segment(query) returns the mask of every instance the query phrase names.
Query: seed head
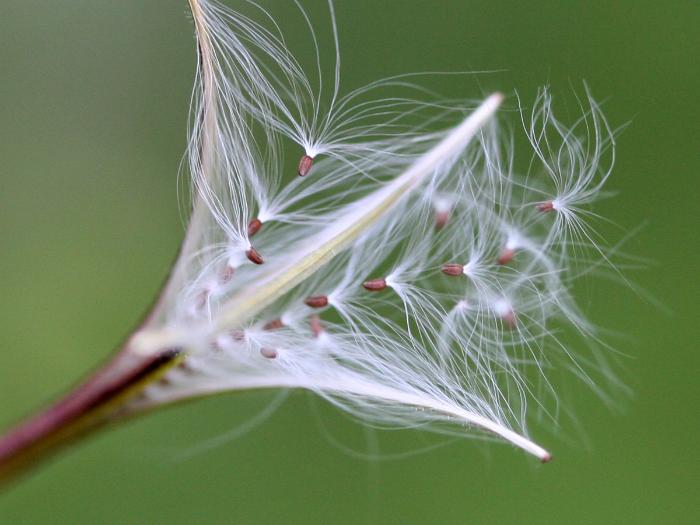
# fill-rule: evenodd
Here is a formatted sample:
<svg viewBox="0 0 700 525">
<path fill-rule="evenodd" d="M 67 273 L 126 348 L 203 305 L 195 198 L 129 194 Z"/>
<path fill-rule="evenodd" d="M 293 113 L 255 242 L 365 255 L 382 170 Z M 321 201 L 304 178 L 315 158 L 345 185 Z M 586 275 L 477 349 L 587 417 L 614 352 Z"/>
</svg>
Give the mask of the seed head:
<svg viewBox="0 0 700 525">
<path fill-rule="evenodd" d="M 321 58 L 309 77 L 279 34 L 285 24 L 265 17 L 258 22 L 209 0 L 191 0 L 200 54 L 188 158 L 195 202 L 184 248 L 152 322 L 133 338 L 134 348 L 146 353 L 169 347 L 185 348 L 190 374 L 174 373 L 132 406 L 134 410 L 215 391 L 278 387 L 308 389 L 366 420 L 409 426 L 426 423 L 447 423 L 501 438 L 547 461 L 551 455 L 527 437 L 529 408 L 559 403 L 549 373 L 561 363 L 571 368 L 574 355 L 555 334 L 564 323 L 588 337 L 594 332 L 568 291 L 582 273 L 576 261 L 587 264 L 604 249 L 587 233 L 584 207 L 595 200 L 612 170 L 605 162 L 614 137 L 592 97 L 584 117 L 569 128 L 554 118 L 549 91 L 541 91 L 529 117 L 522 115 L 531 148 L 518 166 L 512 138 L 500 127 L 496 113 L 504 97 L 497 93 L 480 102 L 446 102 L 430 98 L 430 91 L 402 77 L 375 82 L 343 95 L 341 88 L 339 38 L 332 1 L 328 4 L 335 55 L 332 89 L 321 91 Z M 283 166 L 284 144 L 290 140 L 303 150 L 296 177 Z M 578 375 L 594 374 L 603 359 L 599 354 L 574 364 Z M 299 7 L 301 21 L 318 44 L 311 18 Z M 332 306 L 322 322 L 316 310 Z M 249 243 L 265 227 L 255 241 L 267 260 Z M 440 279 L 436 269 L 449 276 L 462 279 Z"/>
</svg>

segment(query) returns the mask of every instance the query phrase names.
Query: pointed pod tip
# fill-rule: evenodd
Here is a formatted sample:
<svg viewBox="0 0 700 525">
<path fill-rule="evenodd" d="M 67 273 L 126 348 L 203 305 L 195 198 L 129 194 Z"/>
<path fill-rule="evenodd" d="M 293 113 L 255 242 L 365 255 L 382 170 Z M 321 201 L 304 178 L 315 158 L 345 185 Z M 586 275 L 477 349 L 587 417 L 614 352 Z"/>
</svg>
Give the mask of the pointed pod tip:
<svg viewBox="0 0 700 525">
<path fill-rule="evenodd" d="M 505 100 L 505 96 L 503 93 L 499 92 L 494 92 L 489 96 L 489 100 L 492 100 L 494 104 L 499 105 Z"/>
</svg>

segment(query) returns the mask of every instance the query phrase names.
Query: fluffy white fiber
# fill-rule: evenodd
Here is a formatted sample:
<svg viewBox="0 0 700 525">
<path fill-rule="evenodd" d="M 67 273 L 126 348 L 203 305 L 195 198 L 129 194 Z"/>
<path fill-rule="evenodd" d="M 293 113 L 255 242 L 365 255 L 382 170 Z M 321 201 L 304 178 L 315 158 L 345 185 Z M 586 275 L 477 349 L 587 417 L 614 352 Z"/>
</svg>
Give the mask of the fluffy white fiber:
<svg viewBox="0 0 700 525">
<path fill-rule="evenodd" d="M 441 422 L 498 436 L 546 461 L 550 454 L 526 437 L 529 406 L 542 407 L 557 396 L 548 372 L 565 367 L 586 378 L 588 359 L 572 357 L 586 348 L 568 349 L 556 334 L 567 323 L 590 339 L 596 334 L 569 295 L 572 282 L 605 253 L 584 221 L 591 215 L 586 207 L 598 197 L 612 167 L 613 135 L 594 100 L 587 94 L 581 118 L 567 127 L 553 116 L 550 92 L 543 90 L 530 111 L 519 114 L 533 149 L 525 152 L 526 172 L 515 170 L 512 138 L 500 130 L 495 113 L 503 97 L 494 94 L 480 104 L 432 99 L 429 92 L 409 82 L 410 77 L 394 77 L 342 95 L 336 20 L 330 1 L 328 29 L 335 43 L 333 71 L 326 79 L 314 28 L 300 4 L 296 4 L 316 54 L 318 66 L 308 74 L 293 56 L 271 14 L 255 6 L 256 20 L 209 0 L 190 0 L 197 34 L 199 60 L 188 161 L 195 202 L 185 243 L 174 273 L 151 321 L 132 341 L 138 352 L 153 352 L 168 346 L 186 349 L 186 361 L 135 403 L 153 405 L 219 391 L 272 387 L 309 389 L 367 420 L 405 426 Z M 298 175 L 284 173 L 284 154 L 301 157 Z"/>
</svg>

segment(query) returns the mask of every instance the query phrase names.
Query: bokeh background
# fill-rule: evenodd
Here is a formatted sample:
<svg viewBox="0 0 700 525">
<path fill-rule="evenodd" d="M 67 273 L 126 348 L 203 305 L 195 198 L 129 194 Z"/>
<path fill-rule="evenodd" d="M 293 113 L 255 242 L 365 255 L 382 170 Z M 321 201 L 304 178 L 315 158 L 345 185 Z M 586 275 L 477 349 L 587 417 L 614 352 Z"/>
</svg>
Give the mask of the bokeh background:
<svg viewBox="0 0 700 525">
<path fill-rule="evenodd" d="M 499 73 L 445 80 L 446 95 L 477 97 L 493 88 L 530 98 L 539 84 L 550 83 L 564 113 L 577 114 L 572 89 L 587 81 L 614 126 L 630 123 L 618 140 L 619 163 L 609 186 L 619 195 L 595 208 L 623 228 L 602 224 L 601 231 L 613 241 L 634 230 L 625 250 L 649 261 L 626 275 L 645 292 L 641 295 L 604 281 L 587 284 L 584 306 L 596 322 L 615 331 L 611 341 L 622 356 L 623 379 L 635 393 L 610 410 L 582 387 L 572 384 L 569 401 L 578 422 L 554 431 L 533 426 L 533 431 L 556 456 L 544 467 L 510 447 L 434 438 L 411 430 L 374 435 L 308 395 L 296 392 L 265 422 L 240 437 L 231 435 L 275 398 L 271 393 L 249 393 L 201 401 L 155 414 L 99 436 L 64 454 L 0 497 L 0 524 L 385 523 L 700 524 L 698 287 L 700 142 L 700 7 L 693 1 L 618 0 L 614 2 L 467 0 L 337 0 L 345 86 L 353 87 L 383 76 L 412 71 L 503 70 Z M 60 392 L 101 361 L 138 320 L 166 272 L 183 232 L 175 183 L 182 154 L 195 55 L 191 23 L 183 0 L 5 0 L 0 5 L 0 425 L 5 427 Z M 326 21 L 324 1 L 305 1 L 315 21 Z M 284 19 L 293 8 L 286 2 L 272 2 L 271 11 Z M 307 35 L 290 33 L 291 43 Z"/>
</svg>

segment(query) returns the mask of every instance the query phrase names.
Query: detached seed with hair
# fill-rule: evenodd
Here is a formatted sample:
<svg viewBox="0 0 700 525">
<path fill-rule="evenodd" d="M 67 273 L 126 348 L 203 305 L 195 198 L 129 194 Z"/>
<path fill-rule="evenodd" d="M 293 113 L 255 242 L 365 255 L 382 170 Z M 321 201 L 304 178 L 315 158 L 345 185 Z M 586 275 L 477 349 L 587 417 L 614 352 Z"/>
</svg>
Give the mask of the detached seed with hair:
<svg viewBox="0 0 700 525">
<path fill-rule="evenodd" d="M 248 236 L 251 237 L 253 236 L 262 228 L 263 224 L 258 218 L 254 218 L 248 223 L 247 230 Z"/>
<path fill-rule="evenodd" d="M 307 306 L 314 308 L 322 308 L 328 305 L 328 297 L 325 295 L 321 295 L 317 296 L 310 296 L 305 299 L 304 302 Z"/>
<path fill-rule="evenodd" d="M 447 263 L 442 266 L 442 271 L 445 275 L 452 276 L 457 276 L 462 275 L 464 270 L 464 266 L 460 264 L 456 263 Z"/>
<path fill-rule="evenodd" d="M 298 175 L 302 177 L 306 176 L 312 168 L 313 163 L 313 159 L 310 155 L 305 155 L 301 157 L 298 167 Z"/>
<path fill-rule="evenodd" d="M 364 282 L 362 286 L 367 290 L 372 291 L 379 291 L 384 290 L 387 286 L 386 280 L 384 278 L 375 279 L 369 280 Z"/>
<path fill-rule="evenodd" d="M 264 261 L 262 257 L 257 250 L 256 250 L 251 246 L 245 253 L 247 257 L 251 262 L 255 264 L 260 265 L 264 263 Z"/>
</svg>

